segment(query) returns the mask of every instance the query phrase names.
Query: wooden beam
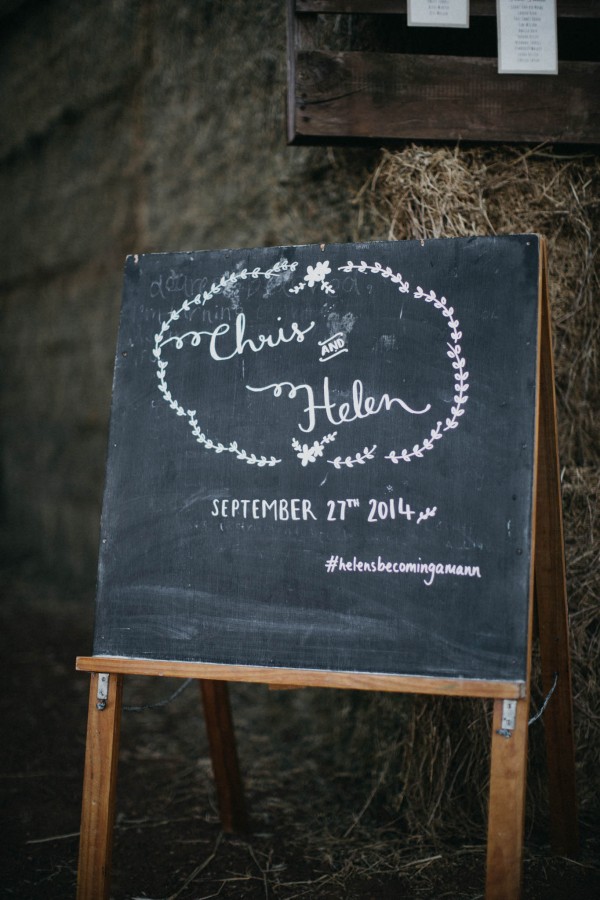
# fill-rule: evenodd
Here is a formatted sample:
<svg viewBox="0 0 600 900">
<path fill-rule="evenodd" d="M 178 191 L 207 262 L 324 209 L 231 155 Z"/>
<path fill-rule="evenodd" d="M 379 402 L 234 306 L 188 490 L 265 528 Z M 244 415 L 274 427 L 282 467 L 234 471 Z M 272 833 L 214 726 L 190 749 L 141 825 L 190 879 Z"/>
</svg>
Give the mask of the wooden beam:
<svg viewBox="0 0 600 900">
<path fill-rule="evenodd" d="M 296 13 L 336 13 L 361 14 L 365 13 L 376 14 L 406 14 L 407 8 L 406 0 L 357 0 L 296 0 L 292 0 L 292 5 L 295 5 Z"/>
<path fill-rule="evenodd" d="M 568 631 L 568 615 L 557 430 L 551 327 L 547 283 L 545 251 L 541 278 L 543 291 L 540 382 L 539 457 L 536 520 L 535 576 L 543 692 L 547 696 L 556 680 L 556 686 L 544 715 L 549 788 L 551 843 L 557 853 L 572 855 L 578 851 L 578 834 L 570 655 Z"/>
<path fill-rule="evenodd" d="M 295 53 L 296 80 L 293 116 L 295 143 L 340 137 L 371 140 L 418 139 L 469 140 L 584 143 L 600 144 L 600 92 L 596 90 L 600 77 L 600 62 L 561 62 L 561 77 L 507 75 L 498 77 L 496 59 L 362 52 L 335 53 L 310 50 Z"/>
<path fill-rule="evenodd" d="M 199 684 L 203 702 L 204 712 L 223 830 L 228 833 L 238 833 L 246 831 L 248 826 L 242 781 L 240 773 L 227 684 L 223 682 L 200 680 Z"/>
<path fill-rule="evenodd" d="M 488 681 L 482 680 L 406 676 L 366 673 L 227 665 L 97 656 L 77 658 L 76 667 L 79 671 L 98 671 L 157 676 L 206 679 L 223 681 L 289 685 L 309 687 L 323 687 L 485 698 L 516 698 L 524 696 L 524 684 L 520 682 Z"/>
<path fill-rule="evenodd" d="M 528 699 L 517 701 L 515 728 L 507 730 L 503 726 L 503 701 L 497 699 L 494 704 L 488 822 L 488 834 L 485 900 L 518 900 L 521 886 L 527 759 L 528 717 Z"/>
<path fill-rule="evenodd" d="M 108 694 L 104 708 L 98 708 L 98 666 L 91 676 L 89 700 L 87 738 L 84 775 L 78 875 L 77 900 L 108 900 L 110 891 L 110 881 L 119 743 L 120 731 L 123 676 L 119 674 L 110 674 L 108 681 Z"/>
<path fill-rule="evenodd" d="M 295 0 L 296 13 L 337 13 L 360 14 L 406 14 L 407 8 L 407 0 Z M 595 0 L 558 0 L 557 7 L 557 17 L 594 18 L 600 17 L 600 4 Z M 470 0 L 470 15 L 474 17 L 479 16 L 496 16 L 496 0 Z"/>
</svg>

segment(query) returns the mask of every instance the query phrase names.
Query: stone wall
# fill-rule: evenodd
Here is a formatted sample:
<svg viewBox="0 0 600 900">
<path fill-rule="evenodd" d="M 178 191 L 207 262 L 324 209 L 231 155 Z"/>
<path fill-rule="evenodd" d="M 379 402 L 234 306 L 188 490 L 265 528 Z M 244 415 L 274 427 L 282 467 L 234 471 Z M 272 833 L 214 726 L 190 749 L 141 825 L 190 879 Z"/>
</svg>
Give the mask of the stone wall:
<svg viewBox="0 0 600 900">
<path fill-rule="evenodd" d="M 353 239 L 354 211 L 348 199 L 361 181 L 365 153 L 289 148 L 285 144 L 285 4 L 279 0 L 112 0 L 100 4 L 89 0 L 8 1 L 0 4 L 0 197 L 0 318 L 3 343 L 0 389 L 1 509 L 5 551 L 35 553 L 67 574 L 94 577 L 122 267 L 127 253 Z"/>
</svg>

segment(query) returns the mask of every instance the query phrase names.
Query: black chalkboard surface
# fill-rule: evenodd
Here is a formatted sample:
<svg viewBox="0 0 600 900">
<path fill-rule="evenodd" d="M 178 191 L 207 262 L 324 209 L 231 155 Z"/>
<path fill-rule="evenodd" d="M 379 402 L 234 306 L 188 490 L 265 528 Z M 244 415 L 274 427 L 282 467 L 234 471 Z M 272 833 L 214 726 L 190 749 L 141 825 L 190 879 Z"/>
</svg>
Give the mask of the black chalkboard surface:
<svg viewBox="0 0 600 900">
<path fill-rule="evenodd" d="M 127 259 L 115 371 L 107 474 L 102 521 L 94 655 L 337 671 L 516 681 L 526 680 L 530 591 L 537 375 L 540 241 L 536 235 L 137 255 Z"/>
</svg>

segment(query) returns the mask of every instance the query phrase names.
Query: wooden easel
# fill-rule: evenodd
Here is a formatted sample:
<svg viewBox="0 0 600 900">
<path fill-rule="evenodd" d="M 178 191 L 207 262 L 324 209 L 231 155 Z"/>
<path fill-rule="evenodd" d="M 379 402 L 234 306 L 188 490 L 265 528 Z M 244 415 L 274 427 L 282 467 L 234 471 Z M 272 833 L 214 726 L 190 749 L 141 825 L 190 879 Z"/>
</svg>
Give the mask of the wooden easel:
<svg viewBox="0 0 600 900">
<path fill-rule="evenodd" d="M 494 699 L 489 803 L 486 900 L 516 900 L 520 894 L 524 824 L 534 582 L 542 664 L 543 689 L 546 694 L 557 683 L 544 717 L 548 760 L 552 846 L 557 853 L 574 854 L 578 845 L 570 666 L 563 539 L 550 319 L 547 287 L 545 246 L 542 240 L 540 258 L 540 313 L 536 470 L 535 474 L 534 561 L 531 572 L 528 664 L 526 683 L 468 680 L 191 663 L 92 656 L 77 658 L 77 670 L 91 672 L 78 882 L 78 900 L 106 900 L 109 896 L 111 855 L 123 680 L 127 674 L 196 678 L 200 683 L 223 826 L 226 831 L 244 830 L 246 819 L 226 682 L 261 682 L 275 685 L 331 687 Z"/>
</svg>

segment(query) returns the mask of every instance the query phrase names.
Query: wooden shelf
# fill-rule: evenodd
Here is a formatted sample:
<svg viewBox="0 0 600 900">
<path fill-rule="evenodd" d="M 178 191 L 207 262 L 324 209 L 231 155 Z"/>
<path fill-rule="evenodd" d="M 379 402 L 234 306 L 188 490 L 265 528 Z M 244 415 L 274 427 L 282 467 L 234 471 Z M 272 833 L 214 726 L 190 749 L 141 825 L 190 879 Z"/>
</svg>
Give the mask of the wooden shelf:
<svg viewBox="0 0 600 900">
<path fill-rule="evenodd" d="M 288 140 L 293 144 L 387 142 L 411 139 L 576 144 L 600 145 L 600 4 L 587 0 L 558 2 L 559 75 L 501 75 L 497 74 L 495 0 L 472 0 L 470 29 L 425 29 L 406 26 L 406 0 L 288 0 Z"/>
</svg>

